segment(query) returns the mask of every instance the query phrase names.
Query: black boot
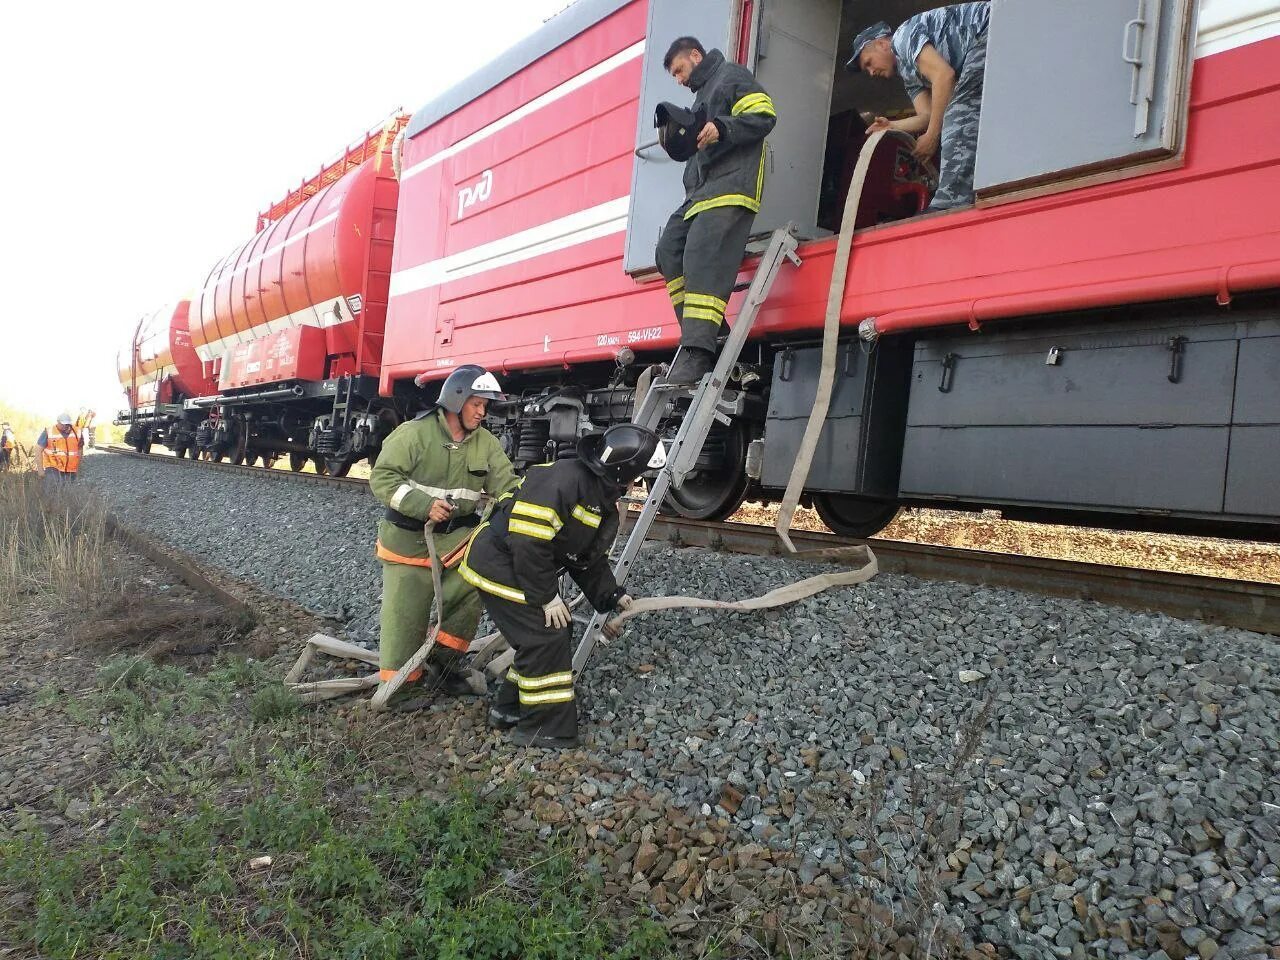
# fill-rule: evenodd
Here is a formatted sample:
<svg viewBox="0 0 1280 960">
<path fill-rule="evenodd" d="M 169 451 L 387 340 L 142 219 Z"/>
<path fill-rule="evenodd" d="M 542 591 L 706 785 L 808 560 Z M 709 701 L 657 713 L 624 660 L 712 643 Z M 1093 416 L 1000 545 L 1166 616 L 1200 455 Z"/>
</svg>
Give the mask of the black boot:
<svg viewBox="0 0 1280 960">
<path fill-rule="evenodd" d="M 501 708 L 495 706 L 490 709 L 488 716 L 489 725 L 493 728 L 501 730 L 509 729 L 516 726 L 520 720 L 520 713 L 511 713 Z"/>
<path fill-rule="evenodd" d="M 696 385 L 714 367 L 715 353 L 701 348 L 686 346 L 682 346 L 678 351 L 676 357 L 664 379 L 665 383 L 675 385 Z"/>
<path fill-rule="evenodd" d="M 579 746 L 579 740 L 577 736 L 567 737 L 556 737 L 544 735 L 539 731 L 521 728 L 516 730 L 512 735 L 513 744 L 520 746 L 550 749 L 572 749 Z"/>
</svg>

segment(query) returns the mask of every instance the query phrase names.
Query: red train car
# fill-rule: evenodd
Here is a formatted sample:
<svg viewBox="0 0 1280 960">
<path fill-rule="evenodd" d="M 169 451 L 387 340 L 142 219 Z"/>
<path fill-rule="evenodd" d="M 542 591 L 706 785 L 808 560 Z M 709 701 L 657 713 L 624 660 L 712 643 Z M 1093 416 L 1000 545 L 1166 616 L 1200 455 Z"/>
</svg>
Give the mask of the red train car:
<svg viewBox="0 0 1280 960">
<path fill-rule="evenodd" d="M 380 440 L 398 421 L 392 407 L 377 396 L 398 188 L 391 162 L 391 145 L 408 118 L 397 115 L 369 132 L 259 216 L 256 235 L 214 264 L 182 317 L 202 392 L 184 392 L 181 429 L 159 436 L 136 430 L 135 446 L 158 438 L 193 455 L 268 465 L 287 453 L 295 470 L 314 460 L 318 468 L 344 474 L 355 461 L 376 452 Z"/>
<path fill-rule="evenodd" d="M 142 317 L 137 323 L 127 355 L 118 358 L 118 375 L 128 406 L 117 419 L 117 423 L 129 425 L 125 441 L 140 449 L 149 449 L 151 442 L 160 442 L 171 447 L 180 455 L 196 456 L 195 436 L 186 416 L 184 402 L 214 389 L 212 383 L 204 375 L 202 365 L 192 344 L 188 327 L 190 300 L 184 299 Z"/>
<path fill-rule="evenodd" d="M 974 208 L 915 217 L 909 189 L 923 181 L 900 147 L 868 186 L 844 291 L 840 377 L 807 490 L 828 524 L 846 532 L 871 533 L 903 503 L 1001 508 L 1006 515 L 1275 537 L 1280 521 L 1274 478 L 1280 471 L 1280 321 L 1280 6 L 1271 0 L 1144 0 L 1139 11 L 1110 1 L 993 0 Z M 658 229 L 680 200 L 679 168 L 651 146 L 655 103 L 688 97 L 661 69 L 661 55 L 672 38 L 690 33 L 754 69 L 779 110 L 759 231 L 794 223 L 804 265 L 784 270 L 753 331 L 753 348 L 738 372 L 749 399 L 739 420 L 714 432 L 696 473 L 673 498 L 674 508 L 691 516 L 724 516 L 747 494 L 775 497 L 784 485 L 814 396 L 819 338 L 850 164 L 863 143 L 862 116 L 905 108 L 902 84 L 843 73 L 850 39 L 864 25 L 939 5 L 908 0 L 808 0 L 766 5 L 747 0 L 579 0 L 529 39 L 417 112 L 406 129 L 381 391 L 390 398 L 416 377 L 431 383 L 460 362 L 481 362 L 500 372 L 523 401 L 494 424 L 520 464 L 556 455 L 583 429 L 627 418 L 641 360 L 669 354 L 679 336 L 652 259 Z"/>
</svg>

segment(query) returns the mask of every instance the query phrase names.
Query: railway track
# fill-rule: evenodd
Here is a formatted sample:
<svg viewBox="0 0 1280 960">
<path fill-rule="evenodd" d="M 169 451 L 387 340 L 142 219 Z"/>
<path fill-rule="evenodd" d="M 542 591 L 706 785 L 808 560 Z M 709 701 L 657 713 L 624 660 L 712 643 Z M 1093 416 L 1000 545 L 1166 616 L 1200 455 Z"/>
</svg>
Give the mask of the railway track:
<svg viewBox="0 0 1280 960">
<path fill-rule="evenodd" d="M 824 551 L 862 543 L 871 545 L 883 571 L 922 578 L 1013 589 L 1049 596 L 1091 600 L 1136 610 L 1151 611 L 1280 636 L 1280 584 L 1213 577 L 880 539 L 858 540 L 825 533 L 792 530 L 792 538 L 801 552 L 797 556 L 785 553 L 772 527 L 736 523 L 696 521 L 664 516 L 653 525 L 649 539 L 749 555 L 821 560 Z M 188 469 L 217 469 L 290 482 L 366 486 L 368 481 L 198 460 L 194 461 L 158 454 L 140 454 L 128 447 L 106 447 L 107 452 L 183 465 Z"/>
</svg>

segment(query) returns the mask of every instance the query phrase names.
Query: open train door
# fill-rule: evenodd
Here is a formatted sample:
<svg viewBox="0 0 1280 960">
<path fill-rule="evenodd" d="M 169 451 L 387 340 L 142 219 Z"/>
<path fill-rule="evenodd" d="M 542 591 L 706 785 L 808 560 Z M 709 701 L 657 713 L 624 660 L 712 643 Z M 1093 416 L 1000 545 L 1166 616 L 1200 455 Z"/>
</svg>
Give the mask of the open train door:
<svg viewBox="0 0 1280 960">
<path fill-rule="evenodd" d="M 980 198 L 1168 157 L 1179 151 L 1184 133 L 1195 3 L 1184 0 L 991 0 L 986 68 L 974 186 Z"/>
<path fill-rule="evenodd" d="M 765 4 L 757 0 L 650 0 L 649 4 L 624 264 L 630 274 L 655 270 L 655 245 L 668 218 L 683 200 L 683 164 L 672 161 L 658 145 L 653 120 L 656 107 L 663 100 L 683 105 L 692 103 L 692 92 L 678 85 L 662 66 L 662 56 L 673 40 L 682 36 L 696 36 L 706 49 L 719 48 L 730 59 L 750 67 L 770 95 L 778 112 L 778 123 L 768 140 L 768 162 L 762 209 L 753 226 L 754 234 L 765 234 L 791 221 L 798 225 L 801 236 L 819 235 L 816 224 L 827 121 L 826 106 L 830 99 L 840 15 L 840 0 L 797 0 Z"/>
</svg>

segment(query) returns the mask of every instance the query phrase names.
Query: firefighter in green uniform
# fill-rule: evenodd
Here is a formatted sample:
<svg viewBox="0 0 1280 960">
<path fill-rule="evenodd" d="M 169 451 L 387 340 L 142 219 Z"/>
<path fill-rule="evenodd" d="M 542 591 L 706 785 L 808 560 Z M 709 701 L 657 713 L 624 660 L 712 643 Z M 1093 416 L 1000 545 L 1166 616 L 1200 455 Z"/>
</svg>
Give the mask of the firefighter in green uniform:
<svg viewBox="0 0 1280 960">
<path fill-rule="evenodd" d="M 396 428 L 384 442 L 369 482 L 372 492 L 388 509 L 379 524 L 376 554 L 382 563 L 383 585 L 380 627 L 380 676 L 383 683 L 394 675 L 423 643 L 430 628 L 434 591 L 424 527 L 430 521 L 442 571 L 442 623 L 425 671 L 412 673 L 391 702 L 400 710 L 425 705 L 424 686 L 453 694 L 472 693 L 463 670 L 464 658 L 477 628 L 481 605 L 473 589 L 456 571 L 468 541 L 480 521 L 479 504 L 483 492 L 495 497 L 514 489 L 517 484 L 514 468 L 495 437 L 481 426 L 490 400 L 504 399 L 495 376 L 477 365 L 464 365 L 453 371 L 445 381 L 435 408 Z"/>
</svg>

